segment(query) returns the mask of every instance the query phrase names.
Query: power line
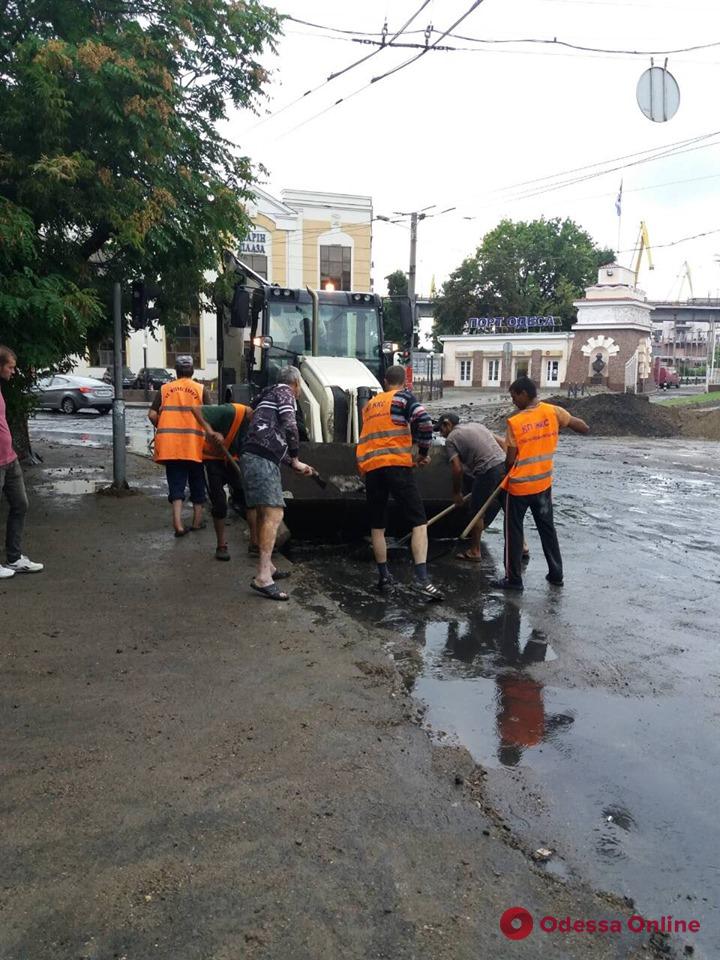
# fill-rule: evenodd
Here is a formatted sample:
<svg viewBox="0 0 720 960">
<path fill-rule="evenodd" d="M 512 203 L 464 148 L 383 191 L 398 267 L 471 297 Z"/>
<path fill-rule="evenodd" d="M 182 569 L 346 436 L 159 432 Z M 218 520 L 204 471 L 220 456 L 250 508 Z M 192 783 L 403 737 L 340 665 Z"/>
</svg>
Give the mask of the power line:
<svg viewBox="0 0 720 960">
<path fill-rule="evenodd" d="M 689 241 L 715 234 L 720 233 L 720 228 L 716 228 L 682 238 L 669 242 L 661 244 L 651 244 L 649 249 L 653 250 L 673 247 Z M 633 247 L 635 248 L 618 251 L 618 253 L 625 253 L 634 252 L 638 247 Z"/>
<path fill-rule="evenodd" d="M 471 37 L 453 33 L 454 27 L 442 33 L 438 40 L 447 37 L 467 42 L 490 45 L 512 45 L 527 44 L 559 46 L 584 52 L 607 54 L 620 54 L 632 56 L 666 56 L 708 49 L 720 46 L 720 40 L 678 48 L 645 50 L 594 47 L 554 38 L 487 38 Z M 393 44 L 394 38 L 386 42 L 384 38 L 379 41 L 364 39 L 384 35 L 373 32 L 344 29 L 313 23 L 289 16 L 285 19 L 305 26 L 338 33 L 355 38 L 355 42 L 385 46 L 412 46 L 408 44 Z M 438 47 L 434 44 L 417 45 L 424 49 L 440 49 L 446 51 L 468 50 L 473 48 Z M 429 25 L 425 33 L 430 35 L 441 32 Z M 410 34 L 424 31 L 406 31 Z"/>
<path fill-rule="evenodd" d="M 267 116 L 250 128 L 251 131 L 295 105 L 308 96 L 318 91 L 336 79 L 375 56 L 381 51 L 383 47 L 390 44 L 404 33 L 407 28 L 433 0 L 424 0 L 421 4 L 400 29 L 394 33 L 386 44 L 387 31 L 387 20 L 380 34 L 382 41 L 377 49 L 340 70 L 331 74 L 321 83 L 315 87 L 308 90 L 288 104 Z M 294 20 L 296 18 L 288 17 L 285 19 Z"/>
<path fill-rule="evenodd" d="M 474 0 L 470 8 L 455 21 L 450 28 L 439 36 L 437 41 L 423 48 L 420 53 L 412 57 L 395 67 L 378 76 L 374 77 L 368 82 L 348 95 L 339 99 L 321 111 L 298 124 L 281 136 L 287 136 L 309 123 L 317 119 L 341 104 L 353 98 L 374 84 L 381 81 L 405 68 L 415 62 L 436 46 L 447 34 L 467 18 L 485 0 Z"/>
</svg>

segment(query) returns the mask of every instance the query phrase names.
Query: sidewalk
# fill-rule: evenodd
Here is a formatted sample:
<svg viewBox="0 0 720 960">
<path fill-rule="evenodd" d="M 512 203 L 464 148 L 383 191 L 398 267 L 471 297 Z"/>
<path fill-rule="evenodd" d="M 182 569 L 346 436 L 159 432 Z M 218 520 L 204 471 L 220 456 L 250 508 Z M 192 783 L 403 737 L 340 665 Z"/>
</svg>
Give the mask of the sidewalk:
<svg viewBox="0 0 720 960">
<path fill-rule="evenodd" d="M 497 925 L 502 911 L 520 903 L 537 916 L 618 917 L 621 905 L 551 879 L 528 859 L 483 802 L 482 777 L 464 751 L 435 747 L 411 719 L 416 712 L 383 648 L 383 632 L 368 633 L 346 617 L 297 566 L 288 584 L 295 598 L 288 604 L 266 602 L 247 589 L 252 572 L 237 523 L 231 528 L 232 563 L 215 563 L 211 529 L 176 541 L 169 533 L 169 511 L 152 464 L 130 456 L 129 470 L 150 492 L 131 497 L 47 495 L 41 491 L 47 469 L 73 468 L 73 477 L 106 466 L 107 451 L 37 445 L 46 463 L 28 471 L 31 501 L 26 543 L 28 554 L 46 562 L 45 573 L 1 582 L 4 657 L 0 941 L 2 960 L 296 960 L 411 960 L 649 957 L 636 938 L 623 947 L 618 937 L 535 933 L 520 945 L 505 940 Z"/>
</svg>

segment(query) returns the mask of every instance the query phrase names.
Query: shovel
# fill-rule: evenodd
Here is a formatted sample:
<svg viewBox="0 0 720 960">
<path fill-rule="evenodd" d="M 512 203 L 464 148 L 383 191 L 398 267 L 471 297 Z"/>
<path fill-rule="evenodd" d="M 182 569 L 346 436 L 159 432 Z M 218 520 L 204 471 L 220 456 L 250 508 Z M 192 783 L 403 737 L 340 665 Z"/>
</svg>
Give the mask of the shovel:
<svg viewBox="0 0 720 960">
<path fill-rule="evenodd" d="M 428 528 L 452 512 L 457 508 L 455 502 L 427 521 L 427 526 Z M 405 546 L 410 540 L 412 536 L 412 531 L 396 542 L 399 547 Z M 472 494 L 468 494 L 463 497 L 463 503 L 468 501 L 471 495 Z"/>
</svg>

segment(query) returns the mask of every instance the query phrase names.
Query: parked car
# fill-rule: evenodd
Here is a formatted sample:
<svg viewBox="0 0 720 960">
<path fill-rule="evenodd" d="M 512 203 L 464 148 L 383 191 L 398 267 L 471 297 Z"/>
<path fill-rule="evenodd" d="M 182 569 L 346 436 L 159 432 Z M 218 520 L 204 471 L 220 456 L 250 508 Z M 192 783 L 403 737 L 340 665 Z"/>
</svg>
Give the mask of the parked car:
<svg viewBox="0 0 720 960">
<path fill-rule="evenodd" d="M 125 366 L 122 369 L 122 384 L 124 389 L 129 389 L 133 388 L 136 377 L 129 367 Z M 104 383 L 114 385 L 114 367 L 107 367 L 101 378 Z"/>
<path fill-rule="evenodd" d="M 148 381 L 148 385 L 157 390 L 164 384 L 172 381 L 176 379 L 174 374 L 163 368 L 141 368 L 135 380 L 134 385 L 134 389 L 144 389 L 146 378 Z"/>
<path fill-rule="evenodd" d="M 72 414 L 83 408 L 93 408 L 102 414 L 107 414 L 111 410 L 114 396 L 114 388 L 100 380 L 63 374 L 56 374 L 40 379 L 35 388 L 40 407 L 55 410 L 59 410 L 67 414 Z"/>
</svg>

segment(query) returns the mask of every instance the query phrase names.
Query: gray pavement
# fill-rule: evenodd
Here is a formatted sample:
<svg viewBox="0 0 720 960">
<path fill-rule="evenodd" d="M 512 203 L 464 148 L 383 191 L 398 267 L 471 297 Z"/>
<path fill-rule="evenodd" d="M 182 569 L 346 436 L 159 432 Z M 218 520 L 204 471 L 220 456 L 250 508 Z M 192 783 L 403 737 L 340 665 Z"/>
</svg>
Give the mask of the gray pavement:
<svg viewBox="0 0 720 960">
<path fill-rule="evenodd" d="M 397 635 L 392 623 L 364 624 L 343 611 L 311 568 L 296 564 L 291 581 L 295 600 L 276 605 L 253 595 L 241 524 L 231 528 L 232 563 L 215 563 L 210 530 L 175 541 L 169 532 L 168 507 L 154 466 L 132 456 L 129 473 L 140 493 L 120 499 L 85 492 L 109 474 L 107 449 L 36 443 L 45 463 L 28 471 L 32 503 L 26 549 L 47 564 L 44 574 L 2 581 L 4 681 L 0 708 L 4 733 L 0 857 L 0 957 L 4 960 L 296 960 L 327 958 L 442 960 L 647 957 L 654 955 L 644 935 L 542 932 L 537 921 L 543 916 L 626 919 L 630 909 L 620 900 L 594 894 L 578 882 L 555 879 L 534 863 L 490 800 L 481 771 L 464 748 L 435 745 L 414 721 L 417 711 L 385 649 Z M 503 910 L 520 904 L 537 919 L 533 933 L 519 944 L 506 939 L 497 925 Z"/>
</svg>

